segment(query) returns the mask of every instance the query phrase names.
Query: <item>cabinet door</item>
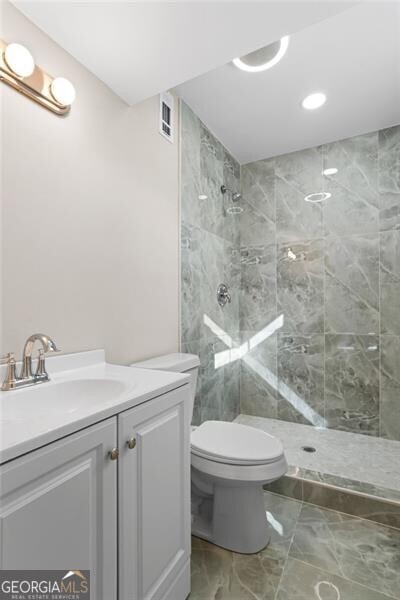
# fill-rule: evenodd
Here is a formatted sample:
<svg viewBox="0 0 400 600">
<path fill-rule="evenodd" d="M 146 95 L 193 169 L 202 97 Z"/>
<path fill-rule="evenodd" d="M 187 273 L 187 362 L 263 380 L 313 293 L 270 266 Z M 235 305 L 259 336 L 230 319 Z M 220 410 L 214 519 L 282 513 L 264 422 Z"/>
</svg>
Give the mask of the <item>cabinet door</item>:
<svg viewBox="0 0 400 600">
<path fill-rule="evenodd" d="M 189 385 L 180 388 L 119 415 L 118 435 L 121 453 L 119 463 L 119 600 L 183 600 L 190 592 L 190 444 Z M 127 440 L 135 440 L 134 448 L 129 448 Z"/>
<path fill-rule="evenodd" d="M 116 600 L 116 583 L 117 483 L 117 462 L 110 459 L 107 454 L 117 441 L 117 417 L 81 431 L 3 465 L 0 469 L 1 486 L 0 507 L 0 569 L 61 570 L 90 570 L 91 598 L 98 600 Z"/>
</svg>

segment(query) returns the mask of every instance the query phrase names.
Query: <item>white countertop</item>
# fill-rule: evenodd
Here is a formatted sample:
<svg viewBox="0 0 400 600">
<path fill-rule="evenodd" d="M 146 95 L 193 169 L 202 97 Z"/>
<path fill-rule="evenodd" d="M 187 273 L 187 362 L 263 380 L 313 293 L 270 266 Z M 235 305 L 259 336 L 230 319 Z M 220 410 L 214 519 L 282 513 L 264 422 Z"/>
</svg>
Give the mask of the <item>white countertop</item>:
<svg viewBox="0 0 400 600">
<path fill-rule="evenodd" d="M 0 392 L 0 464 L 96 423 L 188 383 L 190 379 L 189 375 L 114 365 L 105 362 L 105 355 L 103 349 L 75 354 L 50 357 L 46 359 L 46 365 L 51 381 L 19 390 Z M 2 382 L 5 371 L 4 366 L 0 371 L 0 377 Z"/>
</svg>

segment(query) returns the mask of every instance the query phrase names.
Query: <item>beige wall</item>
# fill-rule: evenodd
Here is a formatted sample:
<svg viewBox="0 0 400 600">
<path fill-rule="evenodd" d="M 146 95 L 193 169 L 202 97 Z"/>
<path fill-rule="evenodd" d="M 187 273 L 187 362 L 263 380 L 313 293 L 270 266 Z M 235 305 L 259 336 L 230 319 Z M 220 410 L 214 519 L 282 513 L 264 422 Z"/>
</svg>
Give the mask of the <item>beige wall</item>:
<svg viewBox="0 0 400 600">
<path fill-rule="evenodd" d="M 65 76 L 73 82 L 77 91 L 77 99 L 68 118 L 57 117 L 1 83 L 2 225 L 2 313 L 1 352 L 14 351 L 19 355 L 25 338 L 34 331 L 48 332 L 64 352 L 104 347 L 109 360 L 122 363 L 156 354 L 178 350 L 178 278 L 179 265 L 178 242 L 178 147 L 163 139 L 158 132 L 158 97 L 132 108 L 128 107 L 103 84 L 8 3 L 2 6 L 3 13 L 1 37 L 6 41 L 19 41 L 30 49 L 39 65 L 52 74 Z"/>
</svg>

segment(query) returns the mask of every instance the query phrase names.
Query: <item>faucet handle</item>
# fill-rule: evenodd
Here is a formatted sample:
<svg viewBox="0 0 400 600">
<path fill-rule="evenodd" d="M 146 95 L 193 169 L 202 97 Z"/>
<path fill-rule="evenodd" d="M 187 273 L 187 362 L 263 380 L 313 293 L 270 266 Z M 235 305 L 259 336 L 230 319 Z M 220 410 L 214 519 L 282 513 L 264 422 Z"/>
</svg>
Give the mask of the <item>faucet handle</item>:
<svg viewBox="0 0 400 600">
<path fill-rule="evenodd" d="M 7 391 L 16 387 L 17 380 L 16 369 L 16 363 L 14 353 L 10 352 L 4 357 L 2 357 L 1 362 L 7 364 L 8 366 L 4 380 L 1 387 L 1 391 Z"/>
<path fill-rule="evenodd" d="M 45 354 L 43 350 L 44 349 L 39 349 L 38 354 L 38 360 L 37 367 L 35 375 L 35 379 L 48 380 L 49 378 L 45 365 Z"/>
</svg>

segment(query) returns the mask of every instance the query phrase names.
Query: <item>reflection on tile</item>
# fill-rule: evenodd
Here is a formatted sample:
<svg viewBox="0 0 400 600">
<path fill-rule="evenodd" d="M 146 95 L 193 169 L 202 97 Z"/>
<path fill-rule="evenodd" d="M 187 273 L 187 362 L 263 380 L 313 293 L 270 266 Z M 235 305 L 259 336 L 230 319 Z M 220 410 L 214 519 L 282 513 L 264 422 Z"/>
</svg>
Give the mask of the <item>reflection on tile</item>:
<svg viewBox="0 0 400 600">
<path fill-rule="evenodd" d="M 340 576 L 395 597 L 400 595 L 400 531 L 336 512 L 315 507 L 311 505 L 304 504 L 298 521 L 294 538 L 290 550 L 290 556 L 336 575 Z"/>
<path fill-rule="evenodd" d="M 334 176 L 326 179 L 327 190 L 333 194 L 331 198 L 324 203 L 324 226 L 326 234 L 348 235 L 349 234 L 377 232 L 379 227 L 378 167 L 378 133 L 368 134 L 324 145 L 324 165 L 338 167 L 338 173 Z"/>
<path fill-rule="evenodd" d="M 240 392 L 241 412 L 248 414 L 258 415 L 268 417 L 277 417 L 277 346 L 276 333 L 268 337 L 251 350 L 248 353 L 241 362 L 241 375 Z M 249 331 L 247 330 L 242 332 L 242 344 L 251 341 L 260 331 Z"/>
<path fill-rule="evenodd" d="M 383 333 L 400 335 L 400 230 L 394 230 L 381 233 L 381 245 L 380 254 L 381 262 L 380 266 L 381 286 L 381 332 Z"/>
<path fill-rule="evenodd" d="M 201 390 L 200 375 L 197 382 L 196 392 L 193 410 L 192 425 L 196 426 L 201 423 Z M 200 357 L 201 353 L 201 340 L 194 340 L 196 341 L 185 342 L 181 343 L 181 352 L 186 353 L 194 354 Z"/>
<path fill-rule="evenodd" d="M 240 322 L 241 330 L 260 330 L 269 324 L 276 316 L 276 249 L 275 245 L 261 246 L 241 246 L 240 251 L 241 273 Z"/>
<path fill-rule="evenodd" d="M 300 336 L 294 336 L 283 334 L 278 334 L 278 418 L 288 421 L 318 425 L 317 418 L 322 422 L 324 415 L 324 336 L 320 335 Z"/>
<path fill-rule="evenodd" d="M 276 598 L 276 600 L 388 600 L 388 596 L 380 593 L 374 590 L 314 567 L 292 558 L 289 558 L 285 567 Z"/>
<path fill-rule="evenodd" d="M 277 267 L 277 286 L 278 314 L 282 313 L 284 317 L 283 332 L 292 333 L 319 333 L 324 331 L 324 277 L 323 254 L 323 240 L 315 240 L 289 244 L 282 244 L 278 246 Z"/>
<path fill-rule="evenodd" d="M 337 237 L 327 237 L 325 250 L 326 302 L 325 308 L 326 318 L 326 331 L 338 333 L 352 332 L 362 334 L 379 333 L 379 241 L 378 234 L 366 236 Z"/>
<path fill-rule="evenodd" d="M 241 182 L 243 198 L 243 202 L 245 209 L 240 218 L 240 232 L 241 242 L 243 245 L 252 244 L 258 244 L 262 245 L 275 243 L 275 204 L 274 181 L 274 163 L 270 160 L 265 160 L 242 166 L 241 177 Z"/>
<path fill-rule="evenodd" d="M 325 182 L 322 173 L 323 165 L 321 148 L 317 147 L 281 156 L 275 158 L 276 231 L 277 242 L 292 242 L 298 240 L 307 240 L 321 237 L 323 232 L 322 213 L 322 204 L 305 202 L 305 196 L 312 193 L 324 191 Z"/>
<path fill-rule="evenodd" d="M 379 425 L 379 336 L 331 335 L 326 335 L 325 379 L 326 389 L 325 404 L 325 416 L 330 427 L 350 431 L 378 435 Z"/>
<path fill-rule="evenodd" d="M 383 437 L 400 440 L 400 337 L 396 336 L 381 336 L 381 434 Z"/>
</svg>

